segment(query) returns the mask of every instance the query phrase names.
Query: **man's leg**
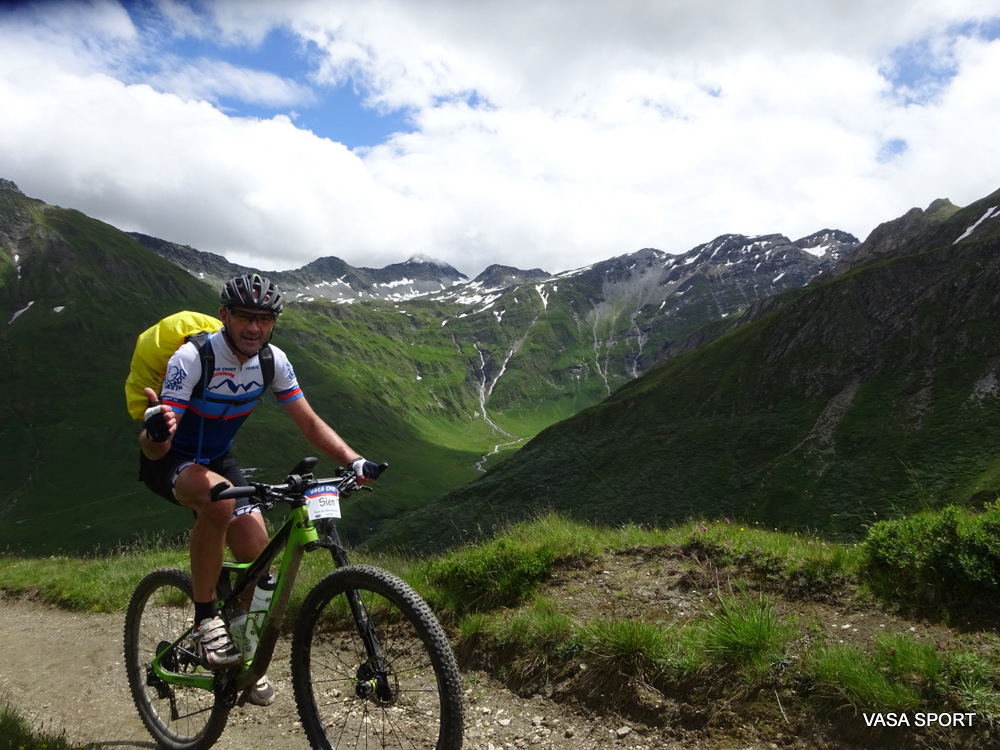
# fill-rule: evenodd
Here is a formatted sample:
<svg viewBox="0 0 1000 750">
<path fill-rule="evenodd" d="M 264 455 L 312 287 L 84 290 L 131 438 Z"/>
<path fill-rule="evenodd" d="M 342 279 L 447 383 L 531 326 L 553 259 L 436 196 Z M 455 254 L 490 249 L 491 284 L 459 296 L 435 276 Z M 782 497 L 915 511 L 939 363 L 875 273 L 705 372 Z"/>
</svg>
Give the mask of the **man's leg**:
<svg viewBox="0 0 1000 750">
<path fill-rule="evenodd" d="M 234 500 L 210 501 L 210 489 L 227 479 L 199 464 L 190 464 L 181 470 L 174 484 L 175 495 L 181 505 L 194 511 L 196 517 L 190 539 L 190 560 L 195 602 L 214 602 L 215 591 L 222 565 L 228 529 L 235 504 Z"/>
<path fill-rule="evenodd" d="M 230 521 L 227 533 L 226 541 L 236 561 L 243 563 L 252 562 L 265 547 L 269 539 L 262 515 L 258 512 L 251 512 L 238 515 Z"/>
<path fill-rule="evenodd" d="M 219 474 L 199 464 L 188 464 L 181 468 L 174 481 L 174 494 L 180 504 L 193 510 L 196 516 L 190 539 L 190 559 L 193 588 L 196 628 L 194 633 L 196 653 L 211 669 L 239 664 L 242 659 L 241 651 L 233 642 L 215 607 L 215 591 L 222 565 L 226 538 L 235 503 L 232 499 L 212 502 L 209 491 L 216 485 L 228 481 Z"/>
<path fill-rule="evenodd" d="M 199 464 L 190 464 L 181 470 L 175 481 L 174 492 L 180 504 L 193 510 L 197 516 L 191 534 L 190 554 L 195 600 L 199 602 L 214 600 L 216 586 L 224 557 L 224 549 L 227 544 L 238 562 L 250 562 L 263 550 L 269 540 L 261 513 L 243 513 L 233 518 L 234 500 L 211 501 L 210 489 L 218 484 L 231 480 Z"/>
<path fill-rule="evenodd" d="M 258 512 L 243 513 L 232 518 L 227 531 L 227 543 L 237 562 L 246 563 L 253 561 L 264 548 L 269 540 L 262 515 Z M 254 590 L 251 586 L 241 596 L 241 605 L 246 611 L 250 608 Z"/>
</svg>

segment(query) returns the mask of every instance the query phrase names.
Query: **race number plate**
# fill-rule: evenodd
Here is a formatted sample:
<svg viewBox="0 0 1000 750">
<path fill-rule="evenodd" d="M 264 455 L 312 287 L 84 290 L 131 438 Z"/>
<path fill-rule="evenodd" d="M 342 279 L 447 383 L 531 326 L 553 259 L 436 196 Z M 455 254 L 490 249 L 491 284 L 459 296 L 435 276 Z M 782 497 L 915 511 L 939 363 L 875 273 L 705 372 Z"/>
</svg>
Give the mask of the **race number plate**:
<svg viewBox="0 0 1000 750">
<path fill-rule="evenodd" d="M 311 520 L 316 520 L 328 518 L 341 518 L 338 487 L 334 485 L 319 485 L 306 491 L 305 496 L 308 502 L 308 515 Z"/>
</svg>

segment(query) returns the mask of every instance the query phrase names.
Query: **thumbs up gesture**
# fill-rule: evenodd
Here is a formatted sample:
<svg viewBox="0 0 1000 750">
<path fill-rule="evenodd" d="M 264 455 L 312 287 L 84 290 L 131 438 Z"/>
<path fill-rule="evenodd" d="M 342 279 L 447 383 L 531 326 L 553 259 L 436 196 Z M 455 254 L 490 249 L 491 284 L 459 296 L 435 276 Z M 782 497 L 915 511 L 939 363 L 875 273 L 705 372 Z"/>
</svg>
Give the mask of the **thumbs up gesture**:
<svg viewBox="0 0 1000 750">
<path fill-rule="evenodd" d="M 144 414 L 144 424 L 147 438 L 152 442 L 161 443 L 166 442 L 176 430 L 177 419 L 171 407 L 160 404 L 157 394 L 151 388 L 145 388 L 145 394 L 150 404 Z"/>
</svg>

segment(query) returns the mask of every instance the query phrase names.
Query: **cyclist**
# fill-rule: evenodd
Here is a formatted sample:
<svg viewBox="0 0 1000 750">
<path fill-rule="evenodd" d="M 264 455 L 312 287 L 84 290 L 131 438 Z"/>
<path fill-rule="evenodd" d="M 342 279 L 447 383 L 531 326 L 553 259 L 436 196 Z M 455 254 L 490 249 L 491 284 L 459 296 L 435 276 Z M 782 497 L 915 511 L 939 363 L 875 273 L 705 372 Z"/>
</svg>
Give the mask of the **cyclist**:
<svg viewBox="0 0 1000 750">
<path fill-rule="evenodd" d="M 202 380 L 201 355 L 194 342 L 184 343 L 170 358 L 161 395 L 145 388 L 149 403 L 140 437 L 140 479 L 155 493 L 194 512 L 195 519 L 190 536 L 190 559 L 195 608 L 194 646 L 203 662 L 212 669 L 238 664 L 242 658 L 215 607 L 215 590 L 227 544 L 237 562 L 251 562 L 269 541 L 260 511 L 245 500 L 211 501 L 210 493 L 217 485 L 245 486 L 245 478 L 231 451 L 232 440 L 265 391 L 258 353 L 268 344 L 283 306 L 281 294 L 271 281 L 255 273 L 232 278 L 221 288 L 219 316 L 224 326 L 203 344 L 212 347 L 216 367 L 199 392 L 195 387 Z M 285 353 L 271 344 L 274 362 L 273 392 L 305 437 L 320 450 L 342 465 L 352 466 L 362 485 L 377 477 L 380 468 L 352 449 L 308 404 Z M 274 690 L 265 675 L 250 692 L 250 702 L 268 706 L 274 699 Z"/>
</svg>

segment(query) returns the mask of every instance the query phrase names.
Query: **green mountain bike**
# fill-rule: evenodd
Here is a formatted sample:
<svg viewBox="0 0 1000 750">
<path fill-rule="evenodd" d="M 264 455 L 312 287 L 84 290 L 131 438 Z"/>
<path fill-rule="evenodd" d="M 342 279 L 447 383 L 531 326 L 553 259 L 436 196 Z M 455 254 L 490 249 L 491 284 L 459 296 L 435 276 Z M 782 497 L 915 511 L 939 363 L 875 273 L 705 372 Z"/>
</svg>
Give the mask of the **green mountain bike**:
<svg viewBox="0 0 1000 750">
<path fill-rule="evenodd" d="M 292 629 L 291 672 L 294 696 L 303 727 L 312 747 L 318 750 L 360 750 L 364 748 L 418 748 L 460 750 L 463 742 L 463 698 L 459 670 L 445 632 L 427 604 L 401 578 L 371 565 L 351 565 L 334 523 L 340 516 L 340 499 L 361 488 L 353 472 L 341 469 L 336 477 L 319 479 L 313 475 L 316 458 L 301 460 L 281 485 L 256 484 L 217 492 L 219 498 L 246 497 L 266 511 L 281 503 L 290 506 L 287 518 L 255 561 L 245 564 L 225 561 L 217 592 L 222 617 L 229 622 L 245 619 L 254 626 L 243 634 L 234 623 L 229 629 L 236 643 L 246 648 L 242 666 L 212 672 L 196 657 L 190 640 L 195 621 L 191 575 L 176 569 L 157 569 L 142 579 L 132 595 L 125 618 L 124 654 L 129 686 L 142 721 L 159 746 L 173 750 L 205 750 L 220 738 L 232 707 L 244 704 L 257 680 L 267 672 L 279 636 L 303 553 L 327 548 L 337 568 L 322 578 L 305 597 Z M 245 614 L 239 602 L 261 580 L 274 589 L 265 608 Z M 250 653 L 247 641 L 257 641 Z"/>
</svg>

